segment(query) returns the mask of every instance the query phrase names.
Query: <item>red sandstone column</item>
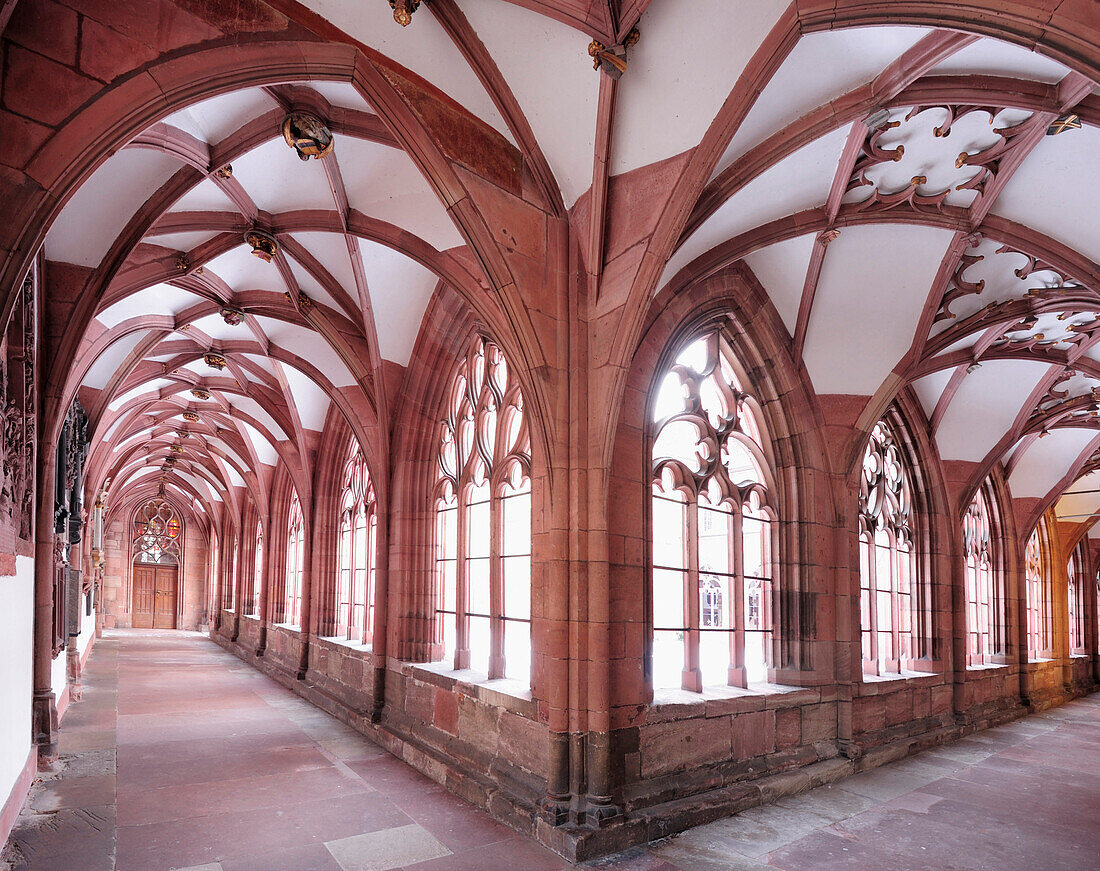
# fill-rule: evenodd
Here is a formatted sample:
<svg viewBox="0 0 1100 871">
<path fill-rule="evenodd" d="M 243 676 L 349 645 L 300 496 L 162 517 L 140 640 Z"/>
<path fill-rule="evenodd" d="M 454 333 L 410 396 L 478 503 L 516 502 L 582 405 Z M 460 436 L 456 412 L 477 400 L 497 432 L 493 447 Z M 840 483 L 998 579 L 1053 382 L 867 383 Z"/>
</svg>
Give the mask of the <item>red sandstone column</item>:
<svg viewBox="0 0 1100 871">
<path fill-rule="evenodd" d="M 36 534 L 35 565 L 32 733 L 34 742 L 38 747 L 40 765 L 56 760 L 58 751 L 57 738 L 58 724 L 56 702 L 52 687 L 52 660 L 54 543 L 56 539 L 53 526 L 54 483 L 56 468 L 56 452 L 49 450 L 39 451 L 38 508 L 35 524 Z"/>
</svg>

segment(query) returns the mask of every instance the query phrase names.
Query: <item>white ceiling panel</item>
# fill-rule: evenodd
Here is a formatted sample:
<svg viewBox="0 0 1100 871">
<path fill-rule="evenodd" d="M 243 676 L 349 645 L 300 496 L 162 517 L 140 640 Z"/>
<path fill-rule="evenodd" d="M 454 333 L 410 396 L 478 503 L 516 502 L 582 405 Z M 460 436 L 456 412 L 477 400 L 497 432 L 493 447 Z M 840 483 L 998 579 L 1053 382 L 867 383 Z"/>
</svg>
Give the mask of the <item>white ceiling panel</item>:
<svg viewBox="0 0 1100 871">
<path fill-rule="evenodd" d="M 1054 429 L 1044 438 L 1034 440 L 1020 459 L 1013 470 L 1008 483 L 1014 497 L 1044 497 L 1065 476 L 1072 464 L 1087 446 L 1098 438 L 1098 432 L 1090 429 Z"/>
<path fill-rule="evenodd" d="M 464 244 L 463 239 L 434 191 L 414 164 L 404 152 L 384 145 L 348 137 L 338 137 L 336 151 L 351 208 L 404 229 L 420 237 L 440 251 Z"/>
<path fill-rule="evenodd" d="M 769 82 L 729 144 L 713 173 L 717 175 L 738 157 L 776 132 L 834 98 L 873 80 L 893 61 L 929 32 L 925 28 L 907 27 L 870 27 L 846 29 L 809 34 L 802 37 L 777 73 Z"/>
<path fill-rule="evenodd" d="M 941 423 L 936 439 L 942 459 L 980 461 L 1011 428 L 1025 400 L 1050 368 L 1046 363 L 1014 360 L 989 361 L 965 378 L 953 398 Z"/>
<path fill-rule="evenodd" d="M 355 38 L 417 73 L 502 134 L 508 137 L 507 128 L 484 88 L 429 9 L 421 9 L 407 29 L 394 22 L 389 4 L 347 2 L 343 0 L 303 0 L 303 4 Z"/>
<path fill-rule="evenodd" d="M 786 0 L 755 0 L 737 5 L 736 14 L 731 14 L 730 0 L 695 0 L 688 10 L 677 0 L 653 0 L 639 26 L 641 40 L 629 51 L 629 68 L 620 83 L 611 166 L 611 174 L 618 174 L 674 156 L 698 145 L 756 49 L 776 23 L 781 13 L 790 5 Z M 532 68 L 530 75 L 540 74 Z"/>
<path fill-rule="evenodd" d="M 1086 124 L 1082 129 L 1069 131 L 1055 136 L 1044 136 L 1034 150 L 1012 176 L 993 207 L 995 213 L 1036 229 L 1078 250 L 1094 261 L 1100 260 L 1100 233 L 1095 220 L 1082 219 L 1082 216 L 1095 216 L 1100 196 L 1100 129 Z"/>
<path fill-rule="evenodd" d="M 827 248 L 809 321 L 803 357 L 817 393 L 872 395 L 909 347 L 932 282 L 952 238 L 951 231 L 903 225 L 874 225 L 846 228 Z"/>
<path fill-rule="evenodd" d="M 797 323 L 797 318 L 815 234 L 807 234 L 753 252 L 744 259 L 768 293 L 790 335 L 794 335 Z"/>
<path fill-rule="evenodd" d="M 390 248 L 360 239 L 360 244 L 375 322 L 381 356 L 403 366 L 407 364 L 420 328 L 422 317 L 438 281 L 437 276 L 418 263 Z"/>
<path fill-rule="evenodd" d="M 807 209 L 823 205 L 826 201 L 848 133 L 846 127 L 811 142 L 747 184 L 710 216 L 675 253 L 666 265 L 657 289 L 662 287 L 681 269 L 697 257 L 726 240 L 767 222 Z"/>
<path fill-rule="evenodd" d="M 567 209 L 591 186 L 599 83 L 599 75 L 586 60 L 589 36 L 518 5 L 491 0 L 462 0 L 462 9 L 493 57 L 512 90 L 557 180 Z"/>
<path fill-rule="evenodd" d="M 127 148 L 118 152 L 107 160 L 73 195 L 52 225 L 45 242 L 46 257 L 51 260 L 91 267 L 98 265 L 116 238 L 137 211 L 182 165 L 176 158 L 158 151 L 141 148 Z"/>
</svg>

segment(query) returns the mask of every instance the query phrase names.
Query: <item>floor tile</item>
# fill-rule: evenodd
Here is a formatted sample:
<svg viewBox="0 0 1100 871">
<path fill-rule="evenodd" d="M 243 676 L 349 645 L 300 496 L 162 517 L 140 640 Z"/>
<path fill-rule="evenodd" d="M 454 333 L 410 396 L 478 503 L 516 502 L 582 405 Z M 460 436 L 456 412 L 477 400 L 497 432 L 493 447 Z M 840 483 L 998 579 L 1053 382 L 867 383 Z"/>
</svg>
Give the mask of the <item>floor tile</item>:
<svg viewBox="0 0 1100 871">
<path fill-rule="evenodd" d="M 325 846 L 333 856 L 343 871 L 384 871 L 414 865 L 451 854 L 449 850 L 421 826 L 413 824 L 397 828 L 381 830 L 327 842 Z"/>
</svg>

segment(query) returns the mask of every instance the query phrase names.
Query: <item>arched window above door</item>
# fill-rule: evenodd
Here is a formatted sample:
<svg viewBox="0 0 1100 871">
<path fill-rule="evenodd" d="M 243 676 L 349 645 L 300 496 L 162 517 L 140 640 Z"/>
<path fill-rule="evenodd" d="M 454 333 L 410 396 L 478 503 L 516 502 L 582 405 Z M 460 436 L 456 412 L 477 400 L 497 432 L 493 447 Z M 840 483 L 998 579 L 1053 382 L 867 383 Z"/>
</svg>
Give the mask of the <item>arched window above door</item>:
<svg viewBox="0 0 1100 871">
<path fill-rule="evenodd" d="M 183 530 L 183 525 L 177 513 L 170 503 L 162 499 L 156 498 L 148 501 L 135 512 L 133 526 L 135 562 L 145 564 L 178 565 L 180 560 Z"/>
</svg>

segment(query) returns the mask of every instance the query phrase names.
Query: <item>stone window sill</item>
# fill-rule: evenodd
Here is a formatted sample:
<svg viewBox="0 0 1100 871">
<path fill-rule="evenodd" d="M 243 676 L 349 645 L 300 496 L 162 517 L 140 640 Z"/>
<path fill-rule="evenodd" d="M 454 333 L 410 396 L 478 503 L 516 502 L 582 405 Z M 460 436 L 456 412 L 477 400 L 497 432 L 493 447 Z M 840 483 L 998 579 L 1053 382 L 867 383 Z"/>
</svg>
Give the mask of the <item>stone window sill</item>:
<svg viewBox="0 0 1100 871">
<path fill-rule="evenodd" d="M 242 619 L 249 620 L 257 622 L 260 620 L 260 616 L 257 614 L 241 614 Z"/>
<path fill-rule="evenodd" d="M 315 639 L 332 645 L 349 649 L 356 652 L 365 653 L 373 653 L 373 645 L 360 643 L 340 636 L 322 636 Z"/>
<path fill-rule="evenodd" d="M 537 707 L 529 685 L 519 680 L 504 678 L 490 680 L 485 674 L 471 669 L 455 670 L 446 662 L 415 663 L 400 661 L 396 663 L 400 671 L 416 679 L 432 684 L 449 691 L 462 693 L 490 705 L 504 708 L 513 713 L 533 720 L 537 720 Z"/>
<path fill-rule="evenodd" d="M 865 674 L 860 685 L 859 695 L 864 696 L 893 692 L 914 686 L 935 685 L 945 682 L 942 674 L 936 672 L 926 672 L 904 671 L 900 673 L 891 673 L 883 675 L 873 675 Z"/>
<path fill-rule="evenodd" d="M 969 672 L 989 671 L 1002 669 L 1006 669 L 1010 666 L 1006 663 L 978 663 L 974 664 L 968 665 L 966 669 Z"/>
<path fill-rule="evenodd" d="M 647 716 L 647 722 L 660 722 L 665 720 L 684 719 L 699 716 L 720 716 L 820 702 L 820 692 L 814 687 L 801 687 L 762 682 L 755 682 L 744 688 L 722 685 L 706 686 L 700 693 L 674 688 L 655 690 Z"/>
<path fill-rule="evenodd" d="M 297 625 L 286 623 L 272 623 L 271 627 L 285 630 L 297 634 L 301 634 L 301 627 Z"/>
</svg>

